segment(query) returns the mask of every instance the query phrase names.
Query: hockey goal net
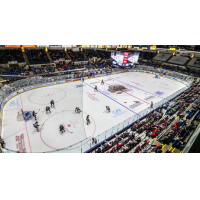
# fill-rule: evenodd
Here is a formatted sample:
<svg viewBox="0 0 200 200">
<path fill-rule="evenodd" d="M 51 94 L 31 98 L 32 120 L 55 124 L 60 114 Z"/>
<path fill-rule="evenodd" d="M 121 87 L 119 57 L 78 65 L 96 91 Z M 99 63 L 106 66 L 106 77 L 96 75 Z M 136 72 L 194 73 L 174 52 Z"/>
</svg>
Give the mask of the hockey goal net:
<svg viewBox="0 0 200 200">
<path fill-rule="evenodd" d="M 21 108 L 18 112 L 17 117 L 17 121 L 23 121 L 24 119 L 24 114 L 22 109 Z"/>
</svg>

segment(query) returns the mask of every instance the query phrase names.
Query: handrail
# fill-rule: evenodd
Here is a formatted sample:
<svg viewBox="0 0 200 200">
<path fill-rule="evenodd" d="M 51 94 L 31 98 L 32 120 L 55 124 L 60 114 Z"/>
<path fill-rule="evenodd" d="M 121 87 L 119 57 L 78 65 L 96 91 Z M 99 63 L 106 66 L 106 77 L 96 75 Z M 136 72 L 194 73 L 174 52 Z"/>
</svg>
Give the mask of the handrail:
<svg viewBox="0 0 200 200">
<path fill-rule="evenodd" d="M 200 133 L 200 123 L 197 128 L 196 127 L 195 131 L 192 136 L 183 150 L 182 153 L 188 153 L 194 143 L 196 139 Z"/>
</svg>

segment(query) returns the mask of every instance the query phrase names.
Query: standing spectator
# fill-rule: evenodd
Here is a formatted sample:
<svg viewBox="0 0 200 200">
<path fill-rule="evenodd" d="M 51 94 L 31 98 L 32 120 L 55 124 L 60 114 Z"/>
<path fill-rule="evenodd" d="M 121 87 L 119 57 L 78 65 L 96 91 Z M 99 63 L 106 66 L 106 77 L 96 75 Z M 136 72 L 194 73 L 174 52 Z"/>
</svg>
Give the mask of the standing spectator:
<svg viewBox="0 0 200 200">
<path fill-rule="evenodd" d="M 96 146 L 97 142 L 97 139 L 96 138 L 92 138 L 92 145 L 95 144 Z"/>
</svg>

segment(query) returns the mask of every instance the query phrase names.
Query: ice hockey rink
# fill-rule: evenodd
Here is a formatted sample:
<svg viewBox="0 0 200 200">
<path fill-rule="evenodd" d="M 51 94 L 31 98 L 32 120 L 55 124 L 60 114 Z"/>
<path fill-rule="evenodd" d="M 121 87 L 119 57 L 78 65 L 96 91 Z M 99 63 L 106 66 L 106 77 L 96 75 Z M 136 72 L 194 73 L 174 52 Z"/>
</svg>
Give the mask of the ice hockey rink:
<svg viewBox="0 0 200 200">
<path fill-rule="evenodd" d="M 48 152 L 59 149 L 66 148 L 83 140 L 87 141 L 88 138 L 95 137 L 125 120 L 135 115 L 150 106 L 151 101 L 155 103 L 185 87 L 183 83 L 170 79 L 162 77 L 158 80 L 152 74 L 137 72 L 128 72 L 107 76 L 88 79 L 83 82 L 79 81 L 61 84 L 33 89 L 15 96 L 6 103 L 3 109 L 2 126 L 1 135 L 5 142 L 7 149 L 32 153 L 37 152 Z M 24 112 L 33 110 L 37 113 L 37 120 L 40 126 L 38 131 L 32 126 L 36 119 L 32 119 L 26 122 L 17 120 L 17 115 L 21 108 Z M 51 113 L 46 114 L 45 107 L 50 105 L 52 98 L 55 102 L 55 108 L 51 108 Z M 64 125 L 66 131 L 60 134 L 59 127 L 60 124 Z M 80 114 L 74 112 L 75 107 L 79 107 L 83 112 Z M 86 121 L 86 115 L 90 116 L 91 123 L 87 126 Z M 112 109 L 110 113 L 105 112 L 107 105 Z M 94 92 L 94 86 L 98 86 L 98 92 Z M 75 152 L 80 152 L 80 145 L 75 147 L 78 150 Z M 102 78 L 104 81 L 104 85 L 101 84 Z M 88 149 L 90 147 L 88 143 Z"/>
</svg>

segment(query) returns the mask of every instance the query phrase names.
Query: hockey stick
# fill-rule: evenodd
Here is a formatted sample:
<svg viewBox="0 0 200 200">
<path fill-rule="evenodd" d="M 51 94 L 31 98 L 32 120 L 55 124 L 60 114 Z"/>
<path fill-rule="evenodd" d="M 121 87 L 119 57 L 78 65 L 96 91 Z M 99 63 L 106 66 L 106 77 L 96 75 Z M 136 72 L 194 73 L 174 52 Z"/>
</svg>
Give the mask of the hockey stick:
<svg viewBox="0 0 200 200">
<path fill-rule="evenodd" d="M 67 128 L 65 128 L 69 133 L 73 133 L 74 132 L 70 132 Z"/>
<path fill-rule="evenodd" d="M 40 112 L 40 108 L 39 111 L 35 114 L 38 114 Z"/>
<path fill-rule="evenodd" d="M 47 111 L 41 111 L 42 113 L 47 112 Z M 48 111 L 49 112 L 51 113 L 51 111 Z"/>
<path fill-rule="evenodd" d="M 78 112 L 74 112 L 71 114 L 75 113 L 76 115 L 76 113 L 80 114 L 82 111 Z"/>
</svg>

